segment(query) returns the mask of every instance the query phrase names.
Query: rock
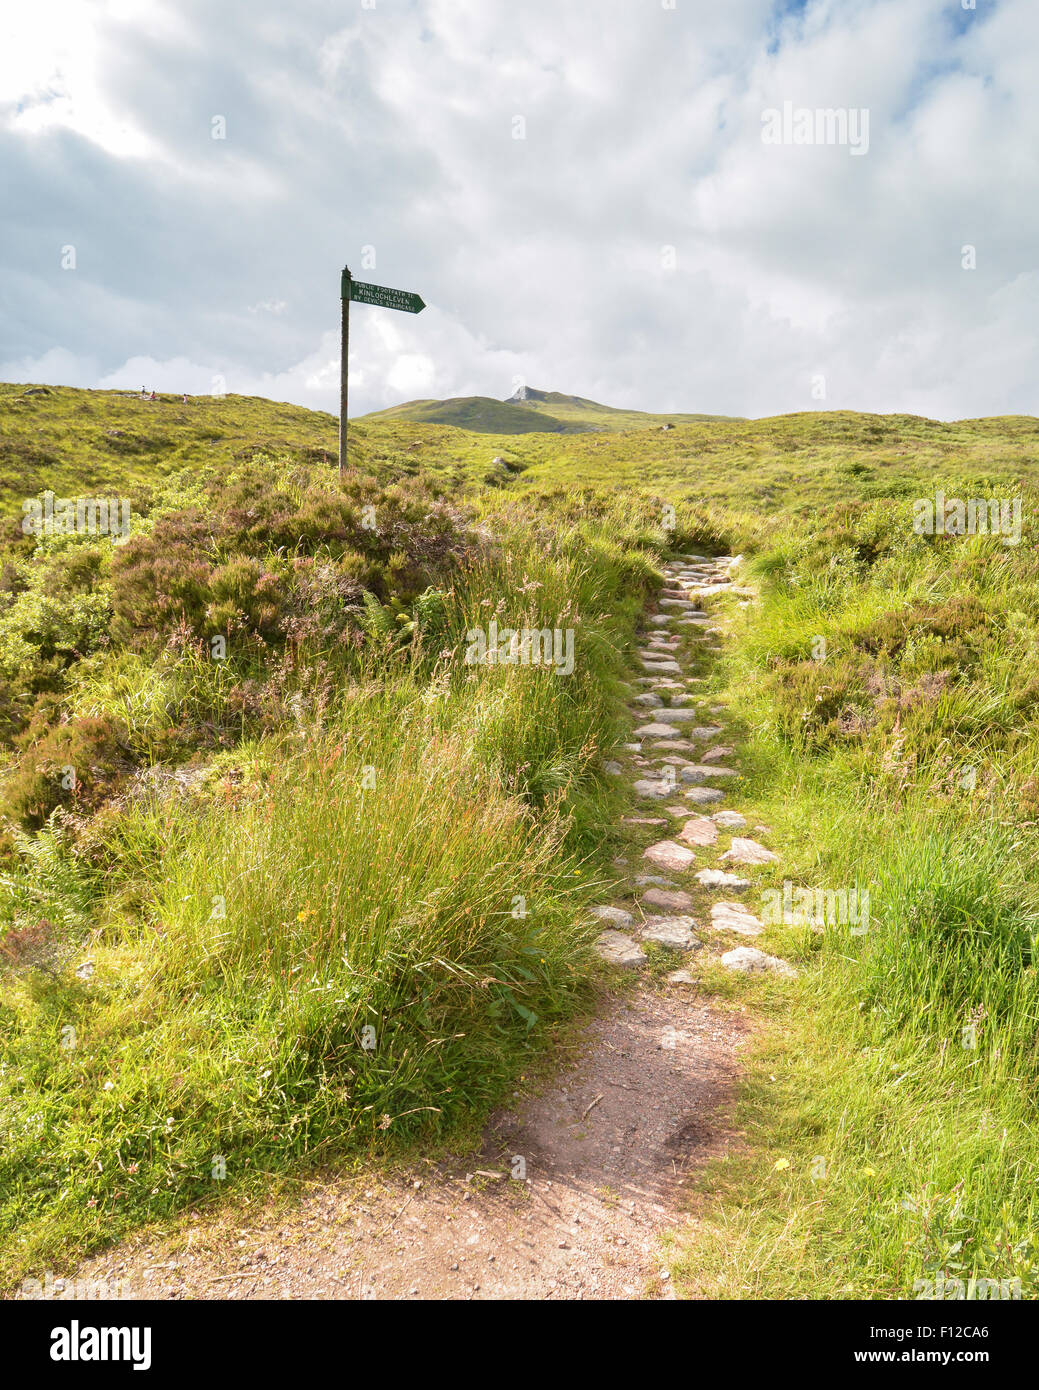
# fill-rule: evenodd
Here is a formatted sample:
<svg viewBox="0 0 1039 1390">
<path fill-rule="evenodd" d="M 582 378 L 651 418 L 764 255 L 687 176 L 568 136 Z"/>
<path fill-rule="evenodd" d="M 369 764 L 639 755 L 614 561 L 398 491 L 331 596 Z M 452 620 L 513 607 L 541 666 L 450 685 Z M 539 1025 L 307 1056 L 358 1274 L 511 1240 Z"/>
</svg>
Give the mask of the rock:
<svg viewBox="0 0 1039 1390">
<path fill-rule="evenodd" d="M 691 845 L 706 847 L 715 843 L 718 837 L 718 829 L 713 820 L 695 816 L 687 821 L 678 835 L 679 840 Z"/>
<path fill-rule="evenodd" d="M 712 814 L 712 818 L 720 827 L 733 829 L 745 827 L 746 819 L 742 814 L 732 810 L 722 810 Z"/>
<path fill-rule="evenodd" d="M 642 658 L 642 666 L 645 671 L 653 673 L 677 675 L 681 673 L 682 668 L 678 663 L 672 660 L 649 661 Z"/>
<path fill-rule="evenodd" d="M 639 779 L 633 785 L 634 792 L 640 799 L 657 800 L 672 794 L 674 790 L 674 783 L 668 780 L 660 781 L 653 781 L 646 779 Z"/>
<path fill-rule="evenodd" d="M 651 749 L 655 752 L 660 751 L 689 752 L 695 751 L 695 746 L 687 740 L 666 740 L 654 742 Z"/>
<path fill-rule="evenodd" d="M 595 942 L 595 948 L 600 958 L 610 964 L 625 967 L 633 967 L 643 964 L 647 959 L 646 954 L 638 943 L 629 936 L 619 931 L 609 930 L 602 933 Z"/>
<path fill-rule="evenodd" d="M 748 889 L 751 885 L 749 880 L 728 872 L 716 869 L 703 869 L 696 874 L 697 881 L 707 888 L 726 888 L 735 891 L 742 891 Z"/>
<path fill-rule="evenodd" d="M 752 839 L 734 837 L 728 850 L 721 856 L 723 860 L 730 860 L 737 863 L 750 864 L 762 864 L 772 862 L 778 862 L 779 856 Z"/>
<path fill-rule="evenodd" d="M 673 724 L 685 724 L 696 720 L 699 716 L 698 711 L 694 709 L 680 708 L 672 705 L 668 707 L 664 716 Z"/>
<path fill-rule="evenodd" d="M 620 764 L 614 761 L 607 761 L 604 765 L 604 770 L 607 775 L 612 776 L 618 776 L 623 774 L 624 769 Z"/>
<path fill-rule="evenodd" d="M 668 917 L 655 917 L 647 920 L 640 933 L 643 940 L 647 940 L 679 950 L 688 950 L 701 944 L 693 933 L 693 928 L 697 925 L 693 918 L 686 916 L 672 916 Z"/>
<path fill-rule="evenodd" d="M 739 903 L 719 902 L 711 906 L 712 925 L 720 929 L 731 930 L 743 935 L 754 936 L 762 932 L 763 926 L 760 920 Z"/>
<path fill-rule="evenodd" d="M 649 617 L 648 621 L 655 626 L 660 627 L 668 625 L 672 619 L 666 614 L 654 614 Z"/>
<path fill-rule="evenodd" d="M 658 888 L 654 888 L 642 895 L 641 904 L 645 907 L 657 908 L 672 912 L 683 912 L 693 907 L 693 899 L 689 894 L 679 890 L 666 891 Z M 667 880 L 659 879 L 658 883 L 667 883 Z"/>
<path fill-rule="evenodd" d="M 622 908 L 605 905 L 591 908 L 590 915 L 594 918 L 617 928 L 631 926 L 634 920 L 633 915 Z"/>
<path fill-rule="evenodd" d="M 680 780 L 685 783 L 698 784 L 709 778 L 725 778 L 734 777 L 740 775 L 732 769 L 708 764 L 687 764 L 680 770 Z"/>
<path fill-rule="evenodd" d="M 686 598 L 664 597 L 659 598 L 660 607 L 686 614 L 697 611 L 697 606 Z"/>
<path fill-rule="evenodd" d="M 643 857 L 663 868 L 675 871 L 687 869 L 695 862 L 695 856 L 692 851 L 670 840 L 666 840 L 654 844 L 644 851 Z"/>
<path fill-rule="evenodd" d="M 716 745 L 711 748 L 703 751 L 700 756 L 702 762 L 710 762 L 732 754 L 735 750 L 734 748 L 722 745 Z"/>
<path fill-rule="evenodd" d="M 639 887 L 650 886 L 654 887 L 669 888 L 674 886 L 671 880 L 659 875 L 638 875 L 634 880 L 634 886 Z"/>
<path fill-rule="evenodd" d="M 703 787 L 695 787 L 684 793 L 684 798 L 698 805 L 704 805 L 724 800 L 724 793 L 719 789 Z"/>
<path fill-rule="evenodd" d="M 701 739 L 707 739 L 715 737 L 723 730 L 717 726 L 698 726 L 686 731 L 690 737 Z"/>
<path fill-rule="evenodd" d="M 680 969 L 670 973 L 666 978 L 668 984 L 690 986 L 695 985 L 696 981 L 689 971 L 684 969 Z"/>
<path fill-rule="evenodd" d="M 639 738 L 650 737 L 668 738 L 678 734 L 679 730 L 671 725 L 658 722 L 652 722 L 634 731 Z"/>
<path fill-rule="evenodd" d="M 762 973 L 769 972 L 778 974 L 788 978 L 797 978 L 797 970 L 787 962 L 779 958 L 770 956 L 756 948 L 748 947 L 739 947 L 722 955 L 721 962 L 728 969 L 745 973 Z"/>
<path fill-rule="evenodd" d="M 662 707 L 664 702 L 660 696 L 652 692 L 645 692 L 634 697 L 633 703 L 640 706 L 655 708 Z"/>
<path fill-rule="evenodd" d="M 641 743 L 626 743 L 621 746 L 627 751 L 637 753 L 641 752 Z"/>
</svg>

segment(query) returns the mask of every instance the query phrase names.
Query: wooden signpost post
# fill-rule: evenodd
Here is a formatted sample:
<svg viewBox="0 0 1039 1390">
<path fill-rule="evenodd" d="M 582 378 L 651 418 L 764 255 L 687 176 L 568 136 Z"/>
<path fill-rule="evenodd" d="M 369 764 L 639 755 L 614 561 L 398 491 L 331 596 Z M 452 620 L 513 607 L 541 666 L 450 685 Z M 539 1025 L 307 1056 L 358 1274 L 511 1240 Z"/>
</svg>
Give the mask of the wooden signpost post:
<svg viewBox="0 0 1039 1390">
<path fill-rule="evenodd" d="M 352 301 L 390 308 L 411 313 L 419 313 L 426 306 L 418 294 L 353 280 L 348 268 L 344 266 L 341 283 L 341 374 L 339 444 L 339 471 L 341 476 L 347 460 L 348 427 L 347 423 L 348 381 L 349 307 Z"/>
</svg>

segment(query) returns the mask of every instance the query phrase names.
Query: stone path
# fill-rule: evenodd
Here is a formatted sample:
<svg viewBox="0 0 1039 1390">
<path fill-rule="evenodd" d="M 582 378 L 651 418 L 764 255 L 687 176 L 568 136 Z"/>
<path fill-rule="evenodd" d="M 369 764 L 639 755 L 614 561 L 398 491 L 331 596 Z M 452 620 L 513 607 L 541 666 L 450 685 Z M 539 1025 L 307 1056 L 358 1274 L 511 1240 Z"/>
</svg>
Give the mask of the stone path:
<svg viewBox="0 0 1039 1390">
<path fill-rule="evenodd" d="M 734 1087 L 747 1026 L 738 1010 L 718 1011 L 697 990 L 692 964 L 709 958 L 734 971 L 793 973 L 792 967 L 747 944 L 764 926 L 738 898 L 775 857 L 765 844 L 743 833 L 738 770 L 728 765 L 723 707 L 705 706 L 694 670 L 715 647 L 716 625 L 702 604 L 733 587 L 734 560 L 687 556 L 668 564 L 666 586 L 639 639 L 635 739 L 605 765 L 608 776 L 630 779 L 636 808 L 622 823 L 631 848 L 621 860 L 614 898 L 592 910 L 602 927 L 597 950 L 610 969 L 635 975 L 631 989 L 605 991 L 601 1007 L 547 1087 L 493 1118 L 477 1153 L 358 1176 L 326 1173 L 313 1180 L 311 1195 L 181 1218 L 166 1231 L 108 1251 L 77 1271 L 77 1277 L 119 1279 L 127 1297 L 232 1299 L 483 1298 L 550 1299 L 669 1297 L 660 1237 L 686 1224 L 684 1190 L 691 1174 L 734 1142 L 720 1111 Z"/>
<path fill-rule="evenodd" d="M 664 816 L 630 817 L 628 823 L 667 828 L 667 835 L 642 849 L 643 868 L 662 872 L 634 876 L 634 905 L 602 906 L 594 911 L 607 927 L 596 942 L 601 957 L 612 965 L 633 969 L 647 964 L 646 942 L 667 946 L 681 956 L 667 980 L 678 987 L 695 982 L 688 968 L 690 954 L 705 952 L 727 969 L 744 973 L 768 972 L 792 978 L 797 972 L 790 964 L 747 945 L 732 945 L 731 936 L 755 936 L 764 929 L 759 919 L 738 903 L 723 900 L 702 903 L 703 891 L 729 895 L 750 890 L 754 880 L 728 866 L 762 866 L 778 861 L 777 854 L 751 836 L 731 834 L 747 825 L 743 814 L 732 808 L 711 810 L 732 799 L 740 773 L 724 761 L 736 751 L 731 745 L 712 742 L 726 731 L 712 719 L 725 712 L 723 706 L 703 706 L 694 689 L 701 679 L 688 673 L 697 648 L 715 649 L 707 639 L 722 632 L 701 605 L 723 591 L 752 596 L 753 590 L 736 587 L 732 578 L 740 560 L 684 556 L 666 566 L 667 581 L 659 599 L 659 612 L 649 615 L 638 659 L 643 672 L 638 682 L 648 688 L 632 697 L 636 742 L 628 746 L 633 771 L 632 790 L 638 801 L 661 804 Z M 713 945 L 706 947 L 696 915 L 701 905 L 709 915 Z M 624 776 L 624 768 L 615 762 L 616 775 Z"/>
</svg>

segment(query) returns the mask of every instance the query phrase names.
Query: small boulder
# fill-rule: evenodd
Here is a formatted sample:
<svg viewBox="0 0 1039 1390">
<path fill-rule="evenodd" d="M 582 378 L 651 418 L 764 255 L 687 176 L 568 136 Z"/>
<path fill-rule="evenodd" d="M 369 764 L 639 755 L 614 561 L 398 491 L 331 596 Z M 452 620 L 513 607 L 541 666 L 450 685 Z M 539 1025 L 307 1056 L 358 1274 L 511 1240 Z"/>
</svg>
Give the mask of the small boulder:
<svg viewBox="0 0 1039 1390">
<path fill-rule="evenodd" d="M 654 887 L 642 895 L 641 904 L 645 907 L 661 909 L 667 912 L 685 912 L 693 906 L 693 899 L 689 894 L 679 890 L 668 890 Z M 658 880 L 663 884 L 668 880 Z"/>
<path fill-rule="evenodd" d="M 789 978 L 797 978 L 797 970 L 787 962 L 779 958 L 770 956 L 756 948 L 748 947 L 739 947 L 722 955 L 721 962 L 728 969 L 744 973 L 774 973 Z"/>
<path fill-rule="evenodd" d="M 666 840 L 654 844 L 644 851 L 643 857 L 658 866 L 673 871 L 679 871 L 687 869 L 695 862 L 695 856 L 692 851 L 670 840 Z"/>
<path fill-rule="evenodd" d="M 728 850 L 721 856 L 722 860 L 730 860 L 737 863 L 748 864 L 762 864 L 778 861 L 779 856 L 754 840 L 746 838 L 734 837 Z"/>
<path fill-rule="evenodd" d="M 731 930 L 743 935 L 752 936 L 760 934 L 763 929 L 761 921 L 740 903 L 720 902 L 711 906 L 712 925 L 722 930 Z"/>
<path fill-rule="evenodd" d="M 678 839 L 688 844 L 703 847 L 707 847 L 715 843 L 718 837 L 718 830 L 713 820 L 694 816 L 686 822 L 679 834 Z"/>
<path fill-rule="evenodd" d="M 594 918 L 607 924 L 612 927 L 619 928 L 631 926 L 634 920 L 632 914 L 623 909 L 612 906 L 604 905 L 590 908 L 590 915 Z"/>
<path fill-rule="evenodd" d="M 749 880 L 728 872 L 716 869 L 703 869 L 696 874 L 697 881 L 707 888 L 725 888 L 735 891 L 743 891 L 751 887 Z"/>
<path fill-rule="evenodd" d="M 643 964 L 647 959 L 646 952 L 629 936 L 616 930 L 607 930 L 596 939 L 595 948 L 600 958 L 610 964 L 629 968 Z"/>
<path fill-rule="evenodd" d="M 679 950 L 688 950 L 703 944 L 693 935 L 693 929 L 696 925 L 693 917 L 684 916 L 654 917 L 647 920 L 641 931 L 642 940 L 647 940 Z"/>
</svg>

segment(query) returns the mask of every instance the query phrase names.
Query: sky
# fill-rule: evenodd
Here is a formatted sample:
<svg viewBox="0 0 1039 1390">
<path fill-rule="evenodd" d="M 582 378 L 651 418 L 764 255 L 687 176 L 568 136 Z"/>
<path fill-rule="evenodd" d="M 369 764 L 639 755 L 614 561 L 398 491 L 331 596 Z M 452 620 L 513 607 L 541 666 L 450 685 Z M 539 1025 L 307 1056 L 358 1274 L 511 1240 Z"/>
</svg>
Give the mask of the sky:
<svg viewBox="0 0 1039 1390">
<path fill-rule="evenodd" d="M 347 264 L 356 278 L 420 293 L 428 307 L 418 316 L 356 303 L 350 313 L 350 415 L 413 399 L 478 394 L 506 398 L 522 383 L 636 409 L 760 416 L 821 408 L 913 413 L 940 419 L 1039 412 L 1039 5 L 1032 0 L 613 0 L 191 0 L 38 0 L 0 10 L 0 380 L 170 391 L 243 393 L 338 412 L 339 272 Z"/>
</svg>

